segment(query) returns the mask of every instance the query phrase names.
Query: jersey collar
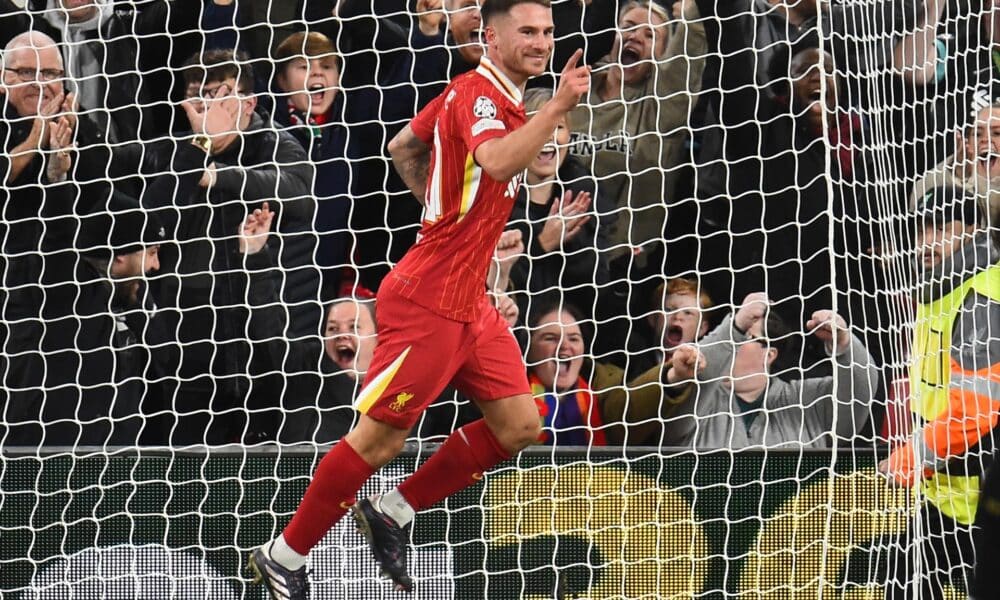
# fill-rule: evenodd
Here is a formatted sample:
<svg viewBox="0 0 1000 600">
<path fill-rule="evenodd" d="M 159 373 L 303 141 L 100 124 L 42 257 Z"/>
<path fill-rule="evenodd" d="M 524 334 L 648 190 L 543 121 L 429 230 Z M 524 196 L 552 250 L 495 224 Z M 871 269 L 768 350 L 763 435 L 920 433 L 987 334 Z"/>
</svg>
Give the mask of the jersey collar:
<svg viewBox="0 0 1000 600">
<path fill-rule="evenodd" d="M 522 94 L 520 89 L 485 56 L 482 56 L 476 71 L 487 79 L 516 105 L 520 105 L 522 101 Z"/>
</svg>

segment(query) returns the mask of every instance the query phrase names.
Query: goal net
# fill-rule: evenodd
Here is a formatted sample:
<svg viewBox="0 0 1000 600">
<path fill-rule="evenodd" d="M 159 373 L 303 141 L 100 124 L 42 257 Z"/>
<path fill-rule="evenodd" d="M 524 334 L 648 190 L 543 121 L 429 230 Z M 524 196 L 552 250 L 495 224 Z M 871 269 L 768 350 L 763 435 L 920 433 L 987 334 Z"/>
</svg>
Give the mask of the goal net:
<svg viewBox="0 0 1000 600">
<path fill-rule="evenodd" d="M 416 516 L 409 564 L 417 598 L 965 598 L 977 556 L 972 534 L 980 479 L 991 462 L 1000 340 L 1000 208 L 992 180 L 1000 176 L 999 11 L 981 0 L 677 0 L 552 0 L 554 51 L 545 75 L 530 80 L 522 98 L 529 119 L 551 98 L 563 66 L 577 48 L 591 67 L 591 87 L 526 169 L 485 286 L 521 345 L 542 431 L 539 442 L 457 495 Z M 0 0 L 3 121 L 0 322 L 0 596 L 16 598 L 264 598 L 243 569 L 247 553 L 282 532 L 321 457 L 357 420 L 354 403 L 378 339 L 377 289 L 414 242 L 427 211 L 411 194 L 390 160 L 386 145 L 454 77 L 475 71 L 488 41 L 476 0 L 307 0 L 288 4 L 255 0 Z M 360 535 L 344 521 L 331 530 L 308 559 L 314 598 L 395 598 Z M 474 399 L 449 386 L 416 423 L 403 453 L 365 485 L 364 496 L 387 491 L 411 474 L 454 429 L 481 417 Z M 544 45 L 547 33 L 524 31 L 509 44 Z M 476 105 L 477 126 L 490 127 L 489 104 Z"/>
</svg>

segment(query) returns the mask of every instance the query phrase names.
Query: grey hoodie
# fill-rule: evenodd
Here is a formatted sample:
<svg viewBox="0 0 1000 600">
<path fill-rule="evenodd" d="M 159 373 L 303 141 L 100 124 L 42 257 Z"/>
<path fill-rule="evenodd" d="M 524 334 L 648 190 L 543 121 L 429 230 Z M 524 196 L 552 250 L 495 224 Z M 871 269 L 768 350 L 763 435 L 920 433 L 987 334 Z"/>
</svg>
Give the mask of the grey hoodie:
<svg viewBox="0 0 1000 600">
<path fill-rule="evenodd" d="M 698 344 L 706 359 L 706 366 L 689 401 L 679 405 L 665 427 L 665 445 L 711 449 L 757 447 L 797 449 L 826 449 L 834 446 L 834 434 L 842 444 L 857 434 L 869 419 L 869 407 L 880 378 L 872 358 L 859 339 L 853 335 L 849 348 L 835 357 L 836 370 L 833 376 L 804 379 L 787 382 L 777 377 L 770 379 L 758 408 L 762 409 L 749 428 L 745 427 L 737 401 L 727 378 L 731 372 L 736 343 L 748 341 L 748 336 L 735 329 L 729 315 Z"/>
</svg>

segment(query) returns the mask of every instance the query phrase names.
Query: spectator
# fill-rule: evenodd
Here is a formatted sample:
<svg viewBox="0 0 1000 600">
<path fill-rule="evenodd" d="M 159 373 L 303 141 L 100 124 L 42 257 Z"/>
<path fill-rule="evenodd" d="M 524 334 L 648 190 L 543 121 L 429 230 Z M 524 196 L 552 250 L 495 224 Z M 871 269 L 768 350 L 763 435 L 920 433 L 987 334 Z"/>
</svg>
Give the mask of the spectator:
<svg viewBox="0 0 1000 600">
<path fill-rule="evenodd" d="M 836 376 L 800 379 L 787 382 L 777 376 L 775 362 L 787 353 L 792 332 L 776 311 L 768 308 L 769 300 L 763 292 L 748 295 L 734 317 L 728 317 L 697 345 L 674 353 L 666 381 L 671 385 L 681 382 L 681 386 L 667 390 L 667 395 L 676 398 L 688 387 L 693 387 L 690 398 L 677 403 L 666 428 L 668 445 L 736 449 L 751 446 L 807 448 L 830 448 L 839 443 L 850 443 L 867 422 L 872 395 L 878 384 L 879 375 L 869 354 L 859 339 L 852 335 L 842 317 L 829 310 L 816 311 L 806 325 L 823 343 L 837 365 Z"/>
<path fill-rule="evenodd" d="M 109 161 L 107 147 L 98 144 L 99 137 L 93 125 L 87 119 L 79 119 L 75 109 L 74 95 L 64 91 L 62 58 L 53 40 L 40 32 L 29 32 L 13 37 L 5 49 L 3 59 L 2 96 L 4 118 L 0 121 L 0 140 L 4 150 L 0 156 L 0 206 L 3 212 L 0 227 L 0 263 L 4 274 L 3 291 L 31 282 L 39 266 L 39 244 L 44 230 L 40 215 L 49 184 L 71 179 L 78 187 L 78 193 L 69 193 L 68 201 L 76 214 L 84 214 L 99 207 L 108 194 L 108 183 L 103 177 Z M 51 151 L 50 139 L 52 127 L 58 124 L 65 127 L 74 143 L 55 153 Z M 13 300 L 4 302 L 3 321 L 18 319 L 21 310 L 33 311 L 34 306 L 20 306 Z"/>
<path fill-rule="evenodd" d="M 330 306 L 325 329 L 325 351 L 318 374 L 312 383 L 313 389 L 300 388 L 287 404 L 279 440 L 285 443 L 303 442 L 320 443 L 332 443 L 344 436 L 353 426 L 356 415 L 353 405 L 377 344 L 375 301 L 344 297 L 336 299 Z M 455 425 L 474 420 L 475 411 L 469 401 L 456 395 L 454 390 L 448 388 L 428 410 L 410 434 L 423 442 L 449 433 Z"/>
<path fill-rule="evenodd" d="M 547 445 L 570 446 L 603 446 L 608 444 L 599 399 L 581 373 L 586 350 L 580 324 L 584 320 L 579 310 L 568 304 L 553 303 L 538 311 L 538 316 L 529 323 L 530 341 L 527 353 L 528 377 L 541 419 L 542 431 L 539 442 Z"/>
<path fill-rule="evenodd" d="M 318 274 L 314 263 L 315 239 L 312 231 L 315 203 L 311 195 L 313 171 L 302 148 L 289 133 L 273 131 L 268 114 L 259 110 L 252 92 L 252 69 L 230 51 L 213 51 L 191 59 L 192 66 L 185 71 L 189 99 L 182 104 L 193 131 L 174 138 L 116 148 L 115 170 L 149 176 L 179 171 L 174 162 L 196 142 L 208 153 L 197 170 L 201 175 L 194 193 L 176 196 L 166 205 L 147 208 L 164 208 L 164 221 L 176 232 L 177 244 L 164 247 L 159 260 L 168 274 L 152 283 L 158 305 L 167 311 L 183 351 L 173 410 L 198 419 L 213 411 L 212 427 L 180 426 L 174 429 L 174 443 L 220 443 L 242 438 L 240 420 L 246 408 L 276 407 L 285 363 L 316 365 L 322 352 L 317 337 L 323 310 L 318 301 Z M 269 241 L 277 267 L 269 275 L 278 279 L 281 304 L 265 310 L 271 330 L 261 337 L 247 340 L 247 319 L 262 312 L 249 302 L 234 232 L 248 210 L 252 210 L 267 200 L 275 212 L 275 226 Z M 313 358 L 298 357 L 299 351 Z"/>
<path fill-rule="evenodd" d="M 696 279 L 679 277 L 669 279 L 659 285 L 651 296 L 653 309 L 638 326 L 633 329 L 629 340 L 632 349 L 629 355 L 628 372 L 643 372 L 656 365 L 665 364 L 669 367 L 673 351 L 685 344 L 690 344 L 699 340 L 709 331 L 710 321 L 708 313 L 713 306 L 712 298 Z"/>
<path fill-rule="evenodd" d="M 350 135 L 347 124 L 350 120 L 344 113 L 344 96 L 340 87 L 340 60 L 331 41 L 319 32 L 291 34 L 277 48 L 273 56 L 277 64 L 275 121 L 286 128 L 304 148 L 317 168 L 312 190 L 317 202 L 315 229 L 319 235 L 316 260 L 322 271 L 322 299 L 338 297 L 342 270 L 348 265 L 350 245 L 349 224 L 350 199 L 349 194 L 350 160 L 357 156 L 351 149 L 357 144 Z"/>
<path fill-rule="evenodd" d="M 153 212 L 143 211 L 135 200 L 116 191 L 104 209 L 77 218 L 72 212 L 73 182 L 49 185 L 42 213 L 47 224 L 42 244 L 45 260 L 37 265 L 33 285 L 21 286 L 10 293 L 22 305 L 35 306 L 35 314 L 11 324 L 11 365 L 4 385 L 8 392 L 5 421 L 12 424 L 5 443 L 19 445 L 134 445 L 140 442 L 164 443 L 154 416 L 164 407 L 154 405 L 162 396 L 159 382 L 175 367 L 178 349 L 171 345 L 161 312 L 144 312 L 142 277 L 159 269 L 158 250 L 169 238 L 165 226 Z M 155 205 L 169 201 L 175 191 L 182 193 L 193 191 L 199 177 L 194 167 L 204 160 L 203 152 L 195 148 L 176 164 L 186 171 L 176 189 L 173 175 L 157 177 L 145 190 L 144 199 Z M 266 205 L 252 214 L 238 233 L 240 252 L 246 256 L 247 267 L 271 263 L 264 249 L 271 217 Z M 50 142 L 62 170 L 69 171 L 72 129 L 63 119 L 51 125 Z M 275 294 L 269 279 L 250 276 L 249 294 Z"/>
<path fill-rule="evenodd" d="M 329 38 L 338 40 L 339 49 L 345 57 L 342 85 L 348 92 L 347 112 L 356 125 L 352 131 L 358 141 L 357 153 L 361 160 L 352 163 L 354 208 L 350 223 L 356 234 L 355 259 L 360 269 L 359 280 L 366 289 L 377 290 L 390 265 L 399 261 L 415 241 L 423 210 L 386 159 L 388 143 L 418 111 L 440 93 L 451 78 L 476 67 L 482 53 L 474 34 L 482 25 L 476 0 L 443 0 L 444 21 L 433 1 L 421 0 L 415 19 L 400 23 L 384 16 L 368 0 L 340 0 L 335 13 L 343 26 L 337 38 L 328 31 Z M 441 31 L 445 22 L 449 31 Z"/>
<path fill-rule="evenodd" d="M 664 378 L 669 372 L 674 353 L 703 338 L 709 329 L 708 311 L 713 305 L 709 296 L 695 279 L 673 278 L 660 284 L 652 296 L 654 309 L 645 319 L 648 327 L 633 327 L 628 341 L 635 349 L 628 354 L 626 371 L 630 385 L 623 389 L 613 389 L 607 392 L 604 407 L 604 415 L 608 423 L 623 421 L 628 435 L 622 440 L 627 446 L 664 446 L 664 425 L 676 405 L 683 402 L 689 397 L 691 390 L 675 386 Z"/>
<path fill-rule="evenodd" d="M 917 241 L 915 263 L 919 276 L 916 292 L 917 304 L 910 375 L 910 408 L 922 424 L 907 443 L 897 448 L 879 467 L 900 485 L 911 487 L 920 484 L 926 501 L 921 509 L 920 555 L 936 557 L 917 585 L 891 591 L 891 597 L 909 597 L 911 590 L 919 588 L 918 598 L 943 598 L 942 591 L 950 585 L 963 592 L 972 567 L 972 527 L 976 511 L 983 462 L 991 450 L 1000 408 L 996 385 L 1000 371 L 1000 250 L 991 243 L 981 219 L 977 197 L 956 186 L 933 187 L 918 202 L 913 222 Z"/>
<path fill-rule="evenodd" d="M 571 152 L 584 158 L 585 163 L 606 187 L 620 213 L 617 221 L 600 227 L 613 245 L 612 251 L 615 256 L 644 268 L 651 248 L 663 237 L 667 203 L 671 198 L 694 96 L 699 92 L 704 64 L 705 32 L 701 23 L 691 23 L 698 15 L 692 1 L 684 2 L 685 14 L 673 20 L 656 2 L 636 0 L 626 2 L 619 12 L 618 33 L 610 53 L 595 65 L 592 84 L 588 97 L 570 114 Z"/>
<path fill-rule="evenodd" d="M 95 123 L 100 143 L 113 143 L 145 138 L 167 131 L 165 122 L 154 124 L 153 102 L 168 100 L 169 84 L 158 71 L 162 71 L 170 54 L 181 49 L 173 43 L 167 52 L 158 53 L 153 48 L 170 34 L 195 29 L 199 2 L 192 0 L 178 0 L 171 3 L 161 0 L 144 3 L 141 10 L 132 5 L 115 5 L 109 0 L 30 0 L 22 11 L 2 7 L 4 28 L 13 31 L 35 30 L 47 34 L 57 42 L 63 55 L 69 87 L 77 96 L 83 116 Z"/>
<path fill-rule="evenodd" d="M 511 224 L 522 232 L 522 239 L 526 240 L 529 260 L 515 262 L 511 275 L 515 288 L 534 294 L 556 289 L 564 289 L 567 300 L 573 305 L 593 307 L 597 296 L 609 280 L 606 230 L 611 228 L 617 217 L 614 213 L 614 201 L 600 191 L 598 184 L 579 158 L 568 154 L 570 132 L 565 118 L 556 129 L 553 143 L 546 145 L 526 171 L 526 185 L 521 187 L 511 215 Z M 552 95 L 551 91 L 536 88 L 525 91 L 524 101 L 526 112 L 536 112 Z M 598 218 L 592 218 L 591 204 L 596 203 Z"/>
<path fill-rule="evenodd" d="M 289 443 L 307 441 L 315 443 L 332 443 L 344 436 L 352 427 L 356 416 L 353 405 L 358 389 L 358 385 L 369 366 L 377 341 L 374 300 L 358 300 L 346 296 L 333 301 L 328 310 L 325 328 L 325 350 L 317 373 L 300 375 L 296 377 L 312 376 L 312 389 L 300 388 L 286 403 L 287 412 L 284 416 L 279 441 Z"/>
<path fill-rule="evenodd" d="M 1000 247 L 1000 214 L 1000 100 L 994 103 L 976 110 L 979 104 L 974 103 L 972 108 L 976 116 L 974 122 L 964 127 L 963 132 L 958 138 L 956 152 L 915 182 L 910 197 L 910 207 L 915 207 L 928 192 L 939 186 L 957 186 L 982 196 L 985 204 L 998 214 L 991 219 L 995 244 Z"/>
<path fill-rule="evenodd" d="M 824 49 L 831 54 L 836 74 L 854 84 L 891 63 L 895 72 L 913 72 L 926 70 L 927 42 L 934 39 L 927 35 L 927 27 L 933 28 L 941 4 L 934 0 L 927 2 L 927 26 L 912 22 L 918 12 L 918 0 L 905 0 L 885 5 L 814 0 L 755 0 L 748 2 L 696 0 L 701 17 L 718 17 L 709 21 L 709 38 L 714 40 L 718 34 L 716 22 L 725 25 L 724 31 L 740 35 L 740 40 L 726 47 L 746 56 L 719 55 L 707 68 L 704 88 L 710 104 L 706 129 L 701 136 L 697 178 L 698 198 L 706 200 L 727 195 L 725 171 L 730 146 L 739 148 L 739 143 L 723 143 L 727 122 L 719 120 L 719 97 L 727 87 L 719 85 L 719 78 L 732 68 L 750 70 L 747 74 L 753 87 L 763 92 L 777 74 L 785 73 L 790 66 L 789 46 L 799 44 L 804 38 L 824 36 Z M 859 86 L 853 85 L 845 97 L 856 98 L 861 96 Z"/>
<path fill-rule="evenodd" d="M 728 196 L 723 199 L 725 216 L 718 222 L 709 210 L 703 215 L 701 237 L 703 241 L 700 270 L 708 290 L 723 303 L 733 302 L 756 290 L 766 289 L 770 296 L 784 298 L 785 320 L 798 321 L 833 302 L 831 251 L 837 256 L 859 256 L 870 244 L 871 233 L 858 223 L 867 223 L 866 195 L 858 191 L 866 180 L 868 156 L 861 153 L 862 119 L 841 99 L 842 80 L 835 75 L 832 55 L 817 47 L 818 38 L 809 35 L 787 50 L 790 60 L 780 57 L 772 60 L 771 95 L 760 96 L 753 77 L 753 55 L 745 51 L 745 36 L 730 20 L 722 20 L 718 46 L 713 50 L 730 55 L 722 74 L 723 100 L 719 106 L 722 124 L 727 127 Z M 872 291 L 876 285 L 853 272 L 861 269 L 857 262 L 836 261 L 837 272 L 852 269 L 841 280 L 852 282 L 845 290 Z M 830 240 L 831 217 L 837 218 L 837 235 Z M 785 64 L 790 64 L 788 72 L 780 72 Z"/>
</svg>

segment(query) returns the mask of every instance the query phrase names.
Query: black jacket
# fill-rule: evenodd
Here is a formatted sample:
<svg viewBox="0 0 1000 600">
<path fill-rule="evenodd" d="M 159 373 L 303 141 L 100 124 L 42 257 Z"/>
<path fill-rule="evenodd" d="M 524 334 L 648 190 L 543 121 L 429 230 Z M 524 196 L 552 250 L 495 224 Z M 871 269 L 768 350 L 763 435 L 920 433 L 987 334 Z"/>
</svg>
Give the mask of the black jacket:
<svg viewBox="0 0 1000 600">
<path fill-rule="evenodd" d="M 166 61 L 173 56 L 182 56 L 182 60 L 199 48 L 168 35 L 196 30 L 201 9 L 201 0 L 155 0 L 132 4 L 117 3 L 113 12 L 102 22 L 100 31 L 89 32 L 92 47 L 105 75 L 106 106 L 84 106 L 92 119 L 96 111 L 104 112 L 113 124 L 109 141 L 118 142 L 150 137 L 155 133 L 168 133 L 166 111 L 153 108 L 153 103 L 167 101 L 170 95 L 171 77 L 165 73 Z M 0 3 L 0 23 L 5 31 L 20 32 L 31 29 L 45 33 L 61 44 L 63 32 L 42 17 L 33 16 L 6 3 Z M 40 16 L 46 8 L 46 0 L 30 0 L 26 10 Z M 158 123 L 153 122 L 154 114 Z"/>
<path fill-rule="evenodd" d="M 589 288 L 605 286 L 609 279 L 609 271 L 606 253 L 608 242 L 605 232 L 617 218 L 613 198 L 603 193 L 598 183 L 577 157 L 567 156 L 560 168 L 548 202 L 543 205 L 530 202 L 528 187 L 522 184 L 512 211 L 509 224 L 520 230 L 525 244 L 528 260 L 518 260 L 511 272 L 511 278 L 516 288 L 534 294 L 558 288 L 569 289 L 584 287 Z M 562 197 L 567 190 L 572 192 L 574 198 L 579 192 L 588 192 L 591 196 L 591 212 L 595 213 L 574 238 L 564 242 L 561 248 L 545 253 L 537 240 L 548 218 L 553 202 Z"/>
<path fill-rule="evenodd" d="M 313 168 L 302 148 L 290 134 L 272 129 L 267 114 L 256 113 L 247 129 L 226 151 L 210 158 L 217 166 L 216 184 L 209 190 L 198 187 L 189 195 L 177 195 L 158 206 L 145 202 L 148 208 L 162 208 L 161 217 L 174 232 L 178 243 L 161 250 L 162 271 L 177 276 L 161 278 L 155 291 L 159 305 L 183 309 L 226 308 L 245 305 L 245 291 L 234 273 L 243 267 L 237 259 L 237 232 L 247 213 L 266 201 L 277 214 L 269 245 L 278 267 L 273 274 L 277 278 L 288 314 L 279 308 L 275 317 L 288 321 L 288 337 L 315 336 L 319 326 L 318 281 L 314 258 L 315 240 L 313 229 L 315 201 L 312 195 Z M 142 145 L 134 144 L 116 149 L 116 168 L 149 176 L 177 172 L 176 162 L 186 153 L 196 151 L 183 135 L 179 140 L 165 140 Z M 192 333 L 202 339 L 213 332 L 218 339 L 245 338 L 244 323 L 238 320 L 219 320 L 198 325 L 191 323 Z M 134 189 L 141 189 L 141 181 L 131 180 Z"/>
<path fill-rule="evenodd" d="M 135 445 L 147 420 L 145 406 L 150 397 L 163 398 L 165 385 L 177 372 L 177 365 L 184 349 L 176 345 L 168 312 L 129 303 L 108 277 L 105 257 L 85 256 L 74 248 L 83 220 L 73 214 L 73 183 L 49 186 L 42 211 L 47 223 L 41 254 L 31 255 L 27 263 L 34 281 L 11 291 L 11 299 L 21 307 L 34 306 L 34 311 L 11 323 L 8 344 L 10 359 L 3 386 L 7 392 L 4 420 L 10 428 L 4 442 L 9 445 Z M 190 194 L 198 183 L 199 150 L 192 147 L 193 153 L 183 153 L 175 164 L 184 175 L 163 175 L 150 183 L 142 199 L 149 205 L 166 205 L 174 194 Z M 245 258 L 244 282 L 250 306 L 276 302 L 276 290 L 267 272 L 272 263 L 266 250 Z M 268 319 L 250 319 L 251 336 L 255 327 L 266 326 Z"/>
</svg>

